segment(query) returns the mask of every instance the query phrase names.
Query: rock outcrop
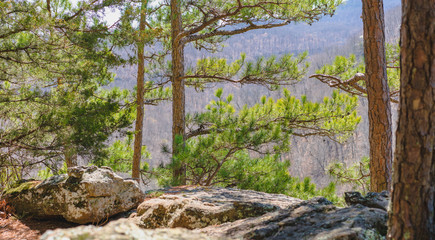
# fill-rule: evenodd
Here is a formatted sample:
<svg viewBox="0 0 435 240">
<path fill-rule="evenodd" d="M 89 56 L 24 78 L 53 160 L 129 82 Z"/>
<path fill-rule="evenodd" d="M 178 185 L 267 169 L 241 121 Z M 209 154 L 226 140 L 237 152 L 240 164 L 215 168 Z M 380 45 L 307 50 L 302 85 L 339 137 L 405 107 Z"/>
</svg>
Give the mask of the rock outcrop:
<svg viewBox="0 0 435 240">
<path fill-rule="evenodd" d="M 170 227 L 168 228 L 180 227 L 190 229 L 203 228 L 212 225 L 218 225 L 227 222 L 232 222 L 236 220 L 260 216 L 266 213 L 280 209 L 284 209 L 292 205 L 302 202 L 302 200 L 279 194 L 270 194 L 253 191 L 218 188 L 196 187 L 187 187 L 183 189 L 175 189 L 164 191 L 162 196 L 147 199 L 138 206 L 136 218 L 140 227 L 149 228 Z"/>
<path fill-rule="evenodd" d="M 210 236 L 229 238 L 258 239 L 363 239 L 371 238 L 376 239 L 386 235 L 387 212 L 379 208 L 369 207 L 359 204 L 344 208 L 338 208 L 325 198 L 319 197 L 306 201 L 277 194 L 270 194 L 252 191 L 216 188 L 188 187 L 183 189 L 167 190 L 160 192 L 157 197 L 148 199 L 139 205 L 137 213 L 133 218 L 138 220 L 138 225 L 147 228 L 172 227 L 185 227 L 199 233 L 205 233 Z"/>
<path fill-rule="evenodd" d="M 71 239 L 71 240 L 80 239 L 93 240 L 100 239 L 225 239 L 262 239 L 347 240 L 384 239 L 387 229 L 387 212 L 381 208 L 373 208 L 358 204 L 343 208 L 336 207 L 329 201 L 321 196 L 305 201 L 283 195 L 231 189 L 198 187 L 181 187 L 179 188 L 162 190 L 148 195 L 147 199 L 139 206 L 137 211 L 130 218 L 115 221 L 102 228 L 90 226 L 51 231 L 44 234 L 42 240 Z M 142 229 L 147 228 L 157 228 L 155 229 Z"/>
<path fill-rule="evenodd" d="M 345 195 L 345 200 L 347 205 L 350 206 L 360 204 L 364 206 L 365 206 L 373 208 L 378 208 L 386 211 L 388 210 L 389 200 L 389 195 L 387 191 L 384 191 L 380 193 L 372 192 L 367 193 L 367 195 L 363 197 L 360 192 L 346 192 Z"/>
<path fill-rule="evenodd" d="M 354 240 L 379 239 L 386 235 L 387 229 L 387 212 L 376 208 L 370 208 L 360 205 L 344 208 L 338 208 L 322 196 L 290 206 L 289 208 L 272 212 L 259 217 L 239 220 L 234 222 L 196 230 L 195 231 L 207 234 L 211 236 L 220 237 L 251 239 L 282 239 L 327 240 L 350 239 Z"/>
<path fill-rule="evenodd" d="M 59 229 L 52 231 L 53 230 L 48 231 L 41 236 L 40 240 L 172 240 L 218 240 L 224 240 L 224 238 L 216 238 L 200 233 L 195 233 L 189 230 L 181 228 L 148 230 L 140 228 L 130 220 L 125 219 L 121 219 L 108 223 L 105 227 L 88 226 L 84 226 L 68 229 Z"/>
<path fill-rule="evenodd" d="M 140 190 L 136 182 L 132 180 L 124 180 L 107 167 L 98 168 L 94 166 L 88 167 L 76 167 L 68 169 L 68 174 L 53 176 L 42 182 L 34 181 L 27 182 L 20 184 L 14 188 L 8 190 L 4 196 L 7 202 L 15 208 L 18 214 L 23 215 L 29 215 L 36 218 L 45 218 L 62 217 L 68 221 L 81 224 L 88 223 L 97 223 L 106 219 L 111 216 L 131 209 L 137 206 L 143 200 L 144 195 Z"/>
</svg>

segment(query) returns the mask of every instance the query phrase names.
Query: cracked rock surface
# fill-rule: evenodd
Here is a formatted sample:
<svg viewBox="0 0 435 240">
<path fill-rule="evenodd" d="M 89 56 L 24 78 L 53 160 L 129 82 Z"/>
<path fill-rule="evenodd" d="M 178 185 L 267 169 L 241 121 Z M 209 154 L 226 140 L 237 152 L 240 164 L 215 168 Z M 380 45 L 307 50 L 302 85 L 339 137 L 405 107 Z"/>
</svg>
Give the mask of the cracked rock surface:
<svg viewBox="0 0 435 240">
<path fill-rule="evenodd" d="M 387 212 L 380 209 L 367 207 L 360 205 L 344 208 L 338 208 L 326 199 L 322 197 L 317 197 L 312 199 L 293 205 L 286 209 L 282 209 L 265 214 L 259 217 L 239 220 L 234 222 L 196 230 L 199 232 L 206 233 L 211 236 L 222 237 L 240 237 L 244 239 L 295 239 L 314 240 L 321 239 L 327 240 L 350 239 L 354 240 L 375 239 L 381 239 L 386 235 L 387 227 Z"/>
</svg>

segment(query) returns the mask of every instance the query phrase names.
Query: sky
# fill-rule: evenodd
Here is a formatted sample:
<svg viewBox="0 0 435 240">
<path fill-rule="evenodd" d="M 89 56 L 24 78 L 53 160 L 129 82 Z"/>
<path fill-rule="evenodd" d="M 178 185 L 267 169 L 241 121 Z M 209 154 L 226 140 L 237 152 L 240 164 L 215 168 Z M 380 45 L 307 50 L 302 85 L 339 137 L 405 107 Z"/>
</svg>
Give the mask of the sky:
<svg viewBox="0 0 435 240">
<path fill-rule="evenodd" d="M 104 18 L 106 22 L 107 22 L 109 26 L 113 25 L 120 17 L 121 15 L 119 10 L 117 9 L 109 9 L 104 12 Z M 77 6 L 77 3 L 81 1 L 79 0 L 71 0 L 71 4 L 72 2 L 73 6 Z"/>
</svg>

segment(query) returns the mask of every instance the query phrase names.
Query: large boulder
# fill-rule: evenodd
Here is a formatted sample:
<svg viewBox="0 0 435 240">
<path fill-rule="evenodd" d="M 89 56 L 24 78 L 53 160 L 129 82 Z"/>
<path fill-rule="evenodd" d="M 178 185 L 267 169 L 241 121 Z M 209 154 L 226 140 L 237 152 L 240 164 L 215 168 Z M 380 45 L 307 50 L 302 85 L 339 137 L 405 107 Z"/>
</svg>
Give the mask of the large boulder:
<svg viewBox="0 0 435 240">
<path fill-rule="evenodd" d="M 15 208 L 18 214 L 23 215 L 29 215 L 36 218 L 47 218 L 62 217 L 68 221 L 81 224 L 90 223 L 97 223 L 102 221 L 113 215 L 127 211 L 138 206 L 139 203 L 143 201 L 144 195 L 140 190 L 136 182 L 132 180 L 125 180 L 113 172 L 110 168 L 106 167 L 98 168 L 94 166 L 87 166 L 85 167 L 76 167 L 68 169 L 68 174 L 53 176 L 42 182 L 35 181 L 25 182 L 17 186 L 6 191 L 5 196 L 6 201 Z"/>
<path fill-rule="evenodd" d="M 167 229 L 156 229 L 154 230 L 142 229 L 131 221 L 125 219 L 121 219 L 108 223 L 105 227 L 87 226 L 80 226 L 75 228 L 51 230 L 43 234 L 40 239 L 43 240 L 211 240 L 218 239 L 222 240 L 225 238 L 218 238 L 199 233 L 195 233 L 186 229 L 179 228 Z"/>
<path fill-rule="evenodd" d="M 292 205 L 302 202 L 302 200 L 279 194 L 270 194 L 253 191 L 221 188 L 201 187 L 192 187 L 188 187 L 164 190 L 158 194 L 154 193 L 155 198 L 147 198 L 144 202 L 139 205 L 135 218 L 140 226 L 146 228 L 151 228 L 170 227 L 168 228 L 180 227 L 190 229 L 203 228 L 212 225 L 218 225 L 224 223 L 246 218 L 260 216 L 268 212 L 284 209 Z"/>
</svg>

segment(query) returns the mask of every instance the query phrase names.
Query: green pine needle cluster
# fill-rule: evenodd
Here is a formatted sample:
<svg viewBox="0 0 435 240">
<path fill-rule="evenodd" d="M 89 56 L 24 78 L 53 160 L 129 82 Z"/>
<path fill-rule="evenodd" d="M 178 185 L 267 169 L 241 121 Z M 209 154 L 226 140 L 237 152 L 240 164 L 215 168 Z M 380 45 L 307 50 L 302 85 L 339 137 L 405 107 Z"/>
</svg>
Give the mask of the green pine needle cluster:
<svg viewBox="0 0 435 240">
<path fill-rule="evenodd" d="M 329 165 L 327 169 L 327 173 L 335 179 L 337 183 L 344 184 L 350 184 L 354 190 L 362 191 L 363 195 L 369 191 L 370 183 L 370 170 L 369 165 L 370 161 L 368 157 L 364 157 L 361 161 L 352 165 L 348 167 L 343 163 L 336 162 Z"/>
<path fill-rule="evenodd" d="M 307 55 L 307 51 L 295 57 L 290 54 L 286 54 L 278 58 L 275 55 L 268 58 L 261 57 L 254 61 L 246 61 L 246 55 L 242 52 L 241 58 L 229 64 L 225 58 L 204 58 L 197 61 L 196 66 L 188 69 L 185 76 L 187 85 L 192 86 L 198 89 L 203 89 L 207 83 L 220 82 L 225 82 L 236 83 L 241 85 L 246 84 L 255 84 L 265 86 L 272 90 L 276 90 L 279 85 L 288 85 L 300 81 L 307 72 L 309 65 L 306 61 Z"/>
</svg>

